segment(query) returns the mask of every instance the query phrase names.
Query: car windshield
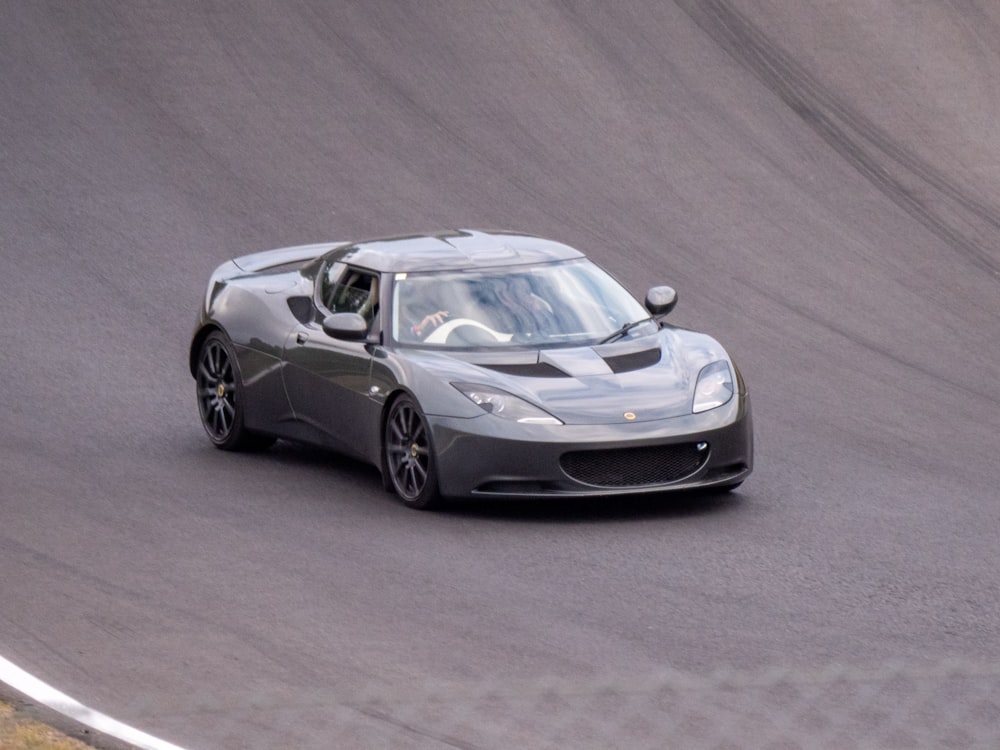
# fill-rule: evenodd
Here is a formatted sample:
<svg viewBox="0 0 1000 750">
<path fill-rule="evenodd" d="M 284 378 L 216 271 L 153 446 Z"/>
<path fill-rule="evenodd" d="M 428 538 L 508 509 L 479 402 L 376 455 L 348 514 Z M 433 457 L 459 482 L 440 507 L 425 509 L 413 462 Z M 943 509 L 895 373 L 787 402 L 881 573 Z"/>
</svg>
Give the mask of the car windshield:
<svg viewBox="0 0 1000 750">
<path fill-rule="evenodd" d="M 649 318 L 649 313 L 611 276 L 585 258 L 536 266 L 477 269 L 452 272 L 396 273 L 392 301 L 391 334 L 394 341 L 403 345 L 449 348 L 488 348 L 595 344 L 621 331 L 630 335 L 641 335 L 656 329 L 653 321 L 622 331 L 629 325 Z"/>
</svg>

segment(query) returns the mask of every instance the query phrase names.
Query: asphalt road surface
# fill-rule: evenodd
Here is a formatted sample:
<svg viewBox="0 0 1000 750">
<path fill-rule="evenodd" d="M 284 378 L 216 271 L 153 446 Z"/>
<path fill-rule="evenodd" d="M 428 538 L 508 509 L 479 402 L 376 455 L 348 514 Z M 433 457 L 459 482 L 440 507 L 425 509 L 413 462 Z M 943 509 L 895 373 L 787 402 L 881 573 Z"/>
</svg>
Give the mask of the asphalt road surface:
<svg viewBox="0 0 1000 750">
<path fill-rule="evenodd" d="M 187 748 L 407 748 L 820 746 L 997 747 L 1000 721 L 1000 7 L 993 2 L 690 0 L 620 2 L 95 2 L 4 2 L 0 19 L 0 654 L 90 706 Z M 199 425 L 185 350 L 209 271 L 230 256 L 275 247 L 454 227 L 516 228 L 579 246 L 640 295 L 654 282 L 675 285 L 681 300 L 670 320 L 713 333 L 733 352 L 752 390 L 757 442 L 757 471 L 734 495 L 577 503 L 464 505 L 442 513 L 411 512 L 383 492 L 375 469 L 290 444 L 250 457 L 213 450 Z"/>
</svg>

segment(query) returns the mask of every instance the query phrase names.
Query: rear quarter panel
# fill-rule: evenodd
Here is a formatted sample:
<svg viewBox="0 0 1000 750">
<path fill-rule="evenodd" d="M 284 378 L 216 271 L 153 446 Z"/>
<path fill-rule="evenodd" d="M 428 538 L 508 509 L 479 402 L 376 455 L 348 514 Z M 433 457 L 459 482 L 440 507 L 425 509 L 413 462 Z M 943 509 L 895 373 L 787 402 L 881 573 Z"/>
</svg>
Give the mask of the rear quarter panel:
<svg viewBox="0 0 1000 750">
<path fill-rule="evenodd" d="M 293 416 L 282 379 L 282 355 L 285 341 L 297 323 L 286 302 L 290 295 L 300 293 L 309 286 L 298 272 L 274 275 L 250 275 L 226 280 L 210 300 L 202 318 L 202 325 L 221 329 L 232 341 L 244 388 L 247 427 L 252 430 L 279 433 Z"/>
</svg>

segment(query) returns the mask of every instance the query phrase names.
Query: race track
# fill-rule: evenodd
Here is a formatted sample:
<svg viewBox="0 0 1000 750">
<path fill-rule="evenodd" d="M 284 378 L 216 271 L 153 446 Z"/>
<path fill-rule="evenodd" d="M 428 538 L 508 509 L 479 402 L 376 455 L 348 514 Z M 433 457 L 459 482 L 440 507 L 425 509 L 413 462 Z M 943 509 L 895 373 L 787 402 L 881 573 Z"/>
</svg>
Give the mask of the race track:
<svg viewBox="0 0 1000 750">
<path fill-rule="evenodd" d="M 464 748 L 719 747 L 998 747 L 1000 727 L 1000 7 L 994 2 L 691 0 L 477 2 L 95 2 L 7 2 L 0 19 L 0 654 L 92 707 L 186 748 Z M 734 355 L 751 387 L 757 439 L 756 473 L 734 495 L 577 504 L 468 504 L 440 513 L 411 512 L 383 491 L 375 469 L 287 443 L 259 456 L 213 450 L 199 423 L 185 357 L 196 308 L 211 269 L 229 257 L 272 247 L 455 227 L 512 228 L 574 244 L 614 272 L 635 294 L 662 282 L 680 290 L 672 322 L 713 333 Z"/>
</svg>

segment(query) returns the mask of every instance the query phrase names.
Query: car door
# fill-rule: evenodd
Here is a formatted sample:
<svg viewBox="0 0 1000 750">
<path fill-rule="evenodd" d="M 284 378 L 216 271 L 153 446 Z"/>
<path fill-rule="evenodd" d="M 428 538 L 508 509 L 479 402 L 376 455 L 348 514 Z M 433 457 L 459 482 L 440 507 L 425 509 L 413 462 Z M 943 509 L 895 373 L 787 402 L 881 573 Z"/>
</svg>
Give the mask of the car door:
<svg viewBox="0 0 1000 750">
<path fill-rule="evenodd" d="M 283 372 L 286 391 L 304 440 L 320 443 L 361 458 L 370 458 L 373 446 L 378 445 L 378 418 L 380 406 L 370 395 L 373 348 L 372 343 L 334 339 L 326 334 L 319 323 L 309 322 L 298 325 L 288 336 L 285 347 Z M 371 326 L 376 325 L 379 302 L 378 275 L 336 262 L 321 274 L 316 302 L 322 313 L 357 312 L 366 318 Z"/>
</svg>

